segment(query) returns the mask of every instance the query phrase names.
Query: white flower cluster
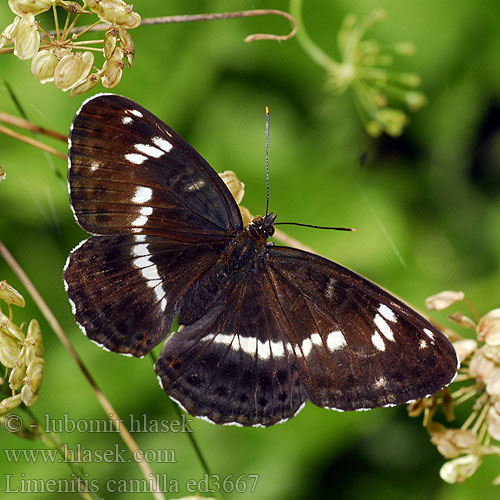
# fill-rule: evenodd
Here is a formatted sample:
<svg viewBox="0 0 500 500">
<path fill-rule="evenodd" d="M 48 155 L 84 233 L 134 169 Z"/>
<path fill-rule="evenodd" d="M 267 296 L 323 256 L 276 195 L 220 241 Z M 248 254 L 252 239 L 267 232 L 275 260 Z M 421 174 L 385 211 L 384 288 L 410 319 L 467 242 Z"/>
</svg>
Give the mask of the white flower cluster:
<svg viewBox="0 0 500 500">
<path fill-rule="evenodd" d="M 133 11 L 133 7 L 120 0 L 83 0 L 83 4 L 61 0 L 9 0 L 9 6 L 16 16 L 13 22 L 4 29 L 0 36 L 0 49 L 13 44 L 13 52 L 21 60 L 32 60 L 31 67 L 32 74 L 39 79 L 41 83 L 54 82 L 57 87 L 64 91 L 71 90 L 71 96 L 87 92 L 100 81 L 105 88 L 112 88 L 118 84 L 121 78 L 125 58 L 131 67 L 135 51 L 132 39 L 127 30 L 140 26 L 141 16 Z M 102 21 L 110 26 L 106 33 L 101 47 L 91 47 L 88 42 L 80 42 L 78 38 L 89 31 L 85 30 L 73 34 L 72 29 L 82 14 L 97 14 L 99 20 L 94 25 Z M 35 16 L 52 8 L 54 12 L 55 24 L 59 28 L 56 7 L 62 7 L 68 14 L 67 20 L 62 31 L 58 28 L 54 34 L 46 32 L 36 21 Z M 103 53 L 105 61 L 101 69 L 91 72 L 94 67 L 94 55 L 95 51 Z M 70 16 L 74 16 L 73 22 L 69 22 Z"/>
<path fill-rule="evenodd" d="M 500 441 L 500 309 L 494 309 L 481 317 L 467 300 L 462 291 L 444 291 L 427 299 L 426 304 L 430 310 L 442 310 L 457 302 L 464 301 L 474 313 L 475 321 L 458 311 L 450 316 L 450 320 L 475 332 L 476 338 L 464 338 L 453 332 L 455 339 L 453 344 L 461 361 L 461 368 L 452 386 L 453 390 L 446 389 L 443 394 L 413 403 L 409 408 L 410 415 L 417 416 L 423 409 L 427 412 L 425 424 L 431 437 L 431 441 L 445 458 L 450 459 L 442 467 L 440 471 L 441 478 L 448 483 L 462 482 L 475 473 L 485 456 L 492 455 L 500 456 L 500 446 L 494 441 Z M 473 401 L 472 411 L 460 428 L 450 428 L 430 420 L 440 402 L 449 420 L 453 419 L 453 408 L 467 401 Z M 500 475 L 494 480 L 494 484 L 500 484 Z"/>
</svg>

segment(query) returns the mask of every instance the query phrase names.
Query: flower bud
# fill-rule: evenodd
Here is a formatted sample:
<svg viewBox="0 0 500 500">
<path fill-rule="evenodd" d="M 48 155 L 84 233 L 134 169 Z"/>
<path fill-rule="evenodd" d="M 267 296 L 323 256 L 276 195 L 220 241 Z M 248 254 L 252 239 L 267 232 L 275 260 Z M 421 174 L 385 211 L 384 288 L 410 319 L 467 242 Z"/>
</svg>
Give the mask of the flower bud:
<svg viewBox="0 0 500 500">
<path fill-rule="evenodd" d="M 239 179 L 233 171 L 225 171 L 219 174 L 219 176 L 223 181 L 231 193 L 237 204 L 241 202 L 243 198 L 245 190 L 244 191 L 245 185 Z"/>
<path fill-rule="evenodd" d="M 2 32 L 0 35 L 0 48 L 11 43 L 13 41 L 18 24 L 21 18 L 20 17 L 16 17 L 13 22 L 6 27 Z"/>
<path fill-rule="evenodd" d="M 5 315 L 0 311 L 0 333 L 2 332 L 12 337 L 17 338 L 20 342 L 24 342 L 25 336 L 21 329 L 14 323 Z"/>
<path fill-rule="evenodd" d="M 462 313 L 458 311 L 448 316 L 449 320 L 459 325 L 469 329 L 476 330 L 476 323 L 470 318 Z"/>
<path fill-rule="evenodd" d="M 8 304 L 17 305 L 15 306 L 24 307 L 25 305 L 25 301 L 21 294 L 20 294 L 4 280 L 0 282 L 0 299 L 1 299 Z"/>
<path fill-rule="evenodd" d="M 84 80 L 79 83 L 74 87 L 71 90 L 70 96 L 73 97 L 76 95 L 84 94 L 95 86 L 100 80 L 100 76 L 96 73 L 92 73 L 87 76 Z"/>
<path fill-rule="evenodd" d="M 441 478 L 446 482 L 452 484 L 457 482 L 461 483 L 473 475 L 481 464 L 481 459 L 476 455 L 470 454 L 456 458 L 447 462 L 441 467 L 440 474 Z"/>
<path fill-rule="evenodd" d="M 246 207 L 239 205 L 238 207 L 240 211 L 241 217 L 242 217 L 243 227 L 248 227 L 253 218 L 253 217 L 250 212 Z"/>
<path fill-rule="evenodd" d="M 71 53 L 63 57 L 59 62 L 56 67 L 54 75 L 54 81 L 57 87 L 61 88 L 64 92 L 75 86 L 89 74 L 94 61 L 94 55 L 89 51 L 82 53 L 83 52 Z"/>
<path fill-rule="evenodd" d="M 442 310 L 459 301 L 464 300 L 464 293 L 460 291 L 444 291 L 427 298 L 425 302 L 428 309 L 431 310 Z"/>
<path fill-rule="evenodd" d="M 124 57 L 126 57 L 130 68 L 132 65 L 135 53 L 135 46 L 132 38 L 130 34 L 123 28 L 119 28 L 120 43 L 120 47 L 121 47 L 123 51 Z"/>
<path fill-rule="evenodd" d="M 74 14 L 87 14 L 89 13 L 84 7 L 73 1 L 61 0 L 56 0 L 57 2 L 57 6 L 61 6 L 65 10 Z"/>
<path fill-rule="evenodd" d="M 24 16 L 28 14 L 36 15 L 49 10 L 54 2 L 54 0 L 9 0 L 8 3 L 10 8 L 13 12 L 19 16 Z"/>
<path fill-rule="evenodd" d="M 10 374 L 9 379 L 9 386 L 13 391 L 17 391 L 20 387 L 22 383 L 22 381 L 26 374 L 26 346 L 23 346 L 19 355 L 15 362 L 15 365 Z"/>
<path fill-rule="evenodd" d="M 21 391 L 21 400 L 28 406 L 34 404 L 38 398 L 41 388 L 45 361 L 41 358 L 36 358 L 27 366 L 26 375 L 23 381 L 24 386 Z"/>
<path fill-rule="evenodd" d="M 14 54 L 21 60 L 26 60 L 31 58 L 38 52 L 40 44 L 40 35 L 38 31 L 38 24 L 35 20 L 33 14 L 27 14 L 21 18 L 16 29 L 14 42 L 15 44 Z"/>
<path fill-rule="evenodd" d="M 21 349 L 20 345 L 15 338 L 10 335 L 0 331 L 0 363 L 8 368 L 14 368 L 16 360 L 19 356 Z"/>
<path fill-rule="evenodd" d="M 398 109 L 386 108 L 378 110 L 377 117 L 381 124 L 382 123 L 386 132 L 390 135 L 396 137 L 401 135 L 405 126 L 406 126 L 408 122 L 408 118 L 406 114 L 402 111 Z"/>
<path fill-rule="evenodd" d="M 25 345 L 27 346 L 26 357 L 26 362 L 28 366 L 35 357 L 42 357 L 44 350 L 42 334 L 37 320 L 33 319 L 30 323 L 28 327 L 28 332 L 26 338 Z"/>
<path fill-rule="evenodd" d="M 118 35 L 116 29 L 110 29 L 105 34 L 103 46 L 105 59 L 108 60 L 111 58 L 114 51 L 117 45 L 117 41 Z"/>
<path fill-rule="evenodd" d="M 122 76 L 122 72 L 125 65 L 122 60 L 123 56 L 123 52 L 121 48 L 117 47 L 113 53 L 111 58 L 104 63 L 103 67 L 101 72 L 102 84 L 105 88 L 112 88 L 116 86 L 120 81 Z"/>
<path fill-rule="evenodd" d="M 39 79 L 42 84 L 53 81 L 55 69 L 59 61 L 56 55 L 50 50 L 41 50 L 33 57 L 31 65 L 31 71 L 34 76 Z"/>
<path fill-rule="evenodd" d="M 96 13 L 104 22 L 125 27 L 130 29 L 139 26 L 141 22 L 141 16 L 133 11 L 133 6 L 127 4 L 121 0 L 84 0 L 89 9 Z"/>
<path fill-rule="evenodd" d="M 496 440 L 500 440 L 500 401 L 498 401 L 489 408 L 487 420 L 488 424 L 488 431 L 491 436 Z"/>
<path fill-rule="evenodd" d="M 500 309 L 494 309 L 481 318 L 477 328 L 478 340 L 485 343 L 490 346 L 500 346 Z"/>
<path fill-rule="evenodd" d="M 469 364 L 469 375 L 476 378 L 478 382 L 483 383 L 486 387 L 486 392 L 491 396 L 500 396 L 500 366 L 487 356 L 484 347 L 474 353 Z"/>
<path fill-rule="evenodd" d="M 422 92 L 414 91 L 409 91 L 411 92 L 406 92 L 405 96 L 405 100 L 408 107 L 411 111 L 416 111 L 422 107 L 427 104 L 427 97 Z"/>
<path fill-rule="evenodd" d="M 1 182 L 6 179 L 6 174 L 1 165 L 0 166 L 0 182 Z"/>
<path fill-rule="evenodd" d="M 20 405 L 21 401 L 21 394 L 17 394 L 17 395 L 6 398 L 0 402 L 0 416 L 3 416 L 9 413 Z"/>
<path fill-rule="evenodd" d="M 461 362 L 468 358 L 472 353 L 476 351 L 478 345 L 476 341 L 472 339 L 462 339 L 453 343 L 453 346 Z"/>
</svg>

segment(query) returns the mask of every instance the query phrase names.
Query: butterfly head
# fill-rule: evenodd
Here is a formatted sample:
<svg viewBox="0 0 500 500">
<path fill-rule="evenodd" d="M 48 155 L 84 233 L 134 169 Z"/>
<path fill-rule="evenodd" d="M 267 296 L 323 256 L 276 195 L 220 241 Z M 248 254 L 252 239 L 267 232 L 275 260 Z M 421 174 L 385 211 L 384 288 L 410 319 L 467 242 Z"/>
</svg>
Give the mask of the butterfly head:
<svg viewBox="0 0 500 500">
<path fill-rule="evenodd" d="M 248 227 L 249 231 L 258 239 L 266 239 L 266 240 L 274 234 L 274 227 L 273 225 L 277 215 L 271 212 L 264 217 L 260 216 L 256 216 L 251 222 Z"/>
</svg>

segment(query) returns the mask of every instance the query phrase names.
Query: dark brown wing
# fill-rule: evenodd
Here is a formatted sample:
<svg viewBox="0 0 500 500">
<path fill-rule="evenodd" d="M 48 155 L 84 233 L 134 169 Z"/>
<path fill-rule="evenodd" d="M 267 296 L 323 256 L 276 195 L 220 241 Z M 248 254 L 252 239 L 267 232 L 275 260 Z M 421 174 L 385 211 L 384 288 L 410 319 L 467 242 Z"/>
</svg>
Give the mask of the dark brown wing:
<svg viewBox="0 0 500 500">
<path fill-rule="evenodd" d="M 307 398 L 303 385 L 299 377 L 298 361 L 289 340 L 288 332 L 282 328 L 281 321 L 276 315 L 277 304 L 270 283 L 260 269 L 233 280 L 218 301 L 202 318 L 172 334 L 165 344 L 155 367 L 160 383 L 167 393 L 191 414 L 219 424 L 252 425 L 268 426 L 293 417 L 302 407 Z"/>
<path fill-rule="evenodd" d="M 174 131 L 151 113 L 133 101 L 117 95 L 101 95 L 85 101 L 72 123 L 69 141 L 69 167 L 68 178 L 71 204 L 78 222 L 87 231 L 93 234 L 137 234 L 158 235 L 181 241 L 198 243 L 225 240 L 228 232 L 242 229 L 241 217 L 236 203 L 221 179 L 204 159 Z"/>
<path fill-rule="evenodd" d="M 435 393 L 454 378 L 458 363 L 455 351 L 444 335 L 410 308 L 362 277 L 328 260 L 291 248 L 269 247 L 267 252 L 251 271 L 233 278 L 231 287 L 226 288 L 217 303 L 199 320 L 173 334 L 165 344 L 155 368 L 164 390 L 191 414 L 221 424 L 258 425 L 267 426 L 293 417 L 308 398 L 318 406 L 339 410 L 359 410 L 404 403 Z"/>
<path fill-rule="evenodd" d="M 341 410 L 358 410 L 404 403 L 433 394 L 452 381 L 456 374 L 459 362 L 453 346 L 441 332 L 413 310 L 368 280 L 341 266 L 318 256 L 292 248 L 271 247 L 266 258 L 267 275 L 280 306 L 279 315 L 287 321 L 283 326 L 295 350 L 303 382 L 310 400 L 318 406 Z"/>
<path fill-rule="evenodd" d="M 197 279 L 213 265 L 225 242 L 242 227 L 241 217 L 236 203 L 221 179 L 202 157 L 174 131 L 145 109 L 129 99 L 114 95 L 101 95 L 87 100 L 76 115 L 70 131 L 68 179 L 71 205 L 78 223 L 87 231 L 96 235 L 79 245 L 69 256 L 64 273 L 65 284 L 77 321 L 90 339 L 113 351 L 142 357 L 169 333 L 174 316 L 181 305 L 181 298 Z"/>
<path fill-rule="evenodd" d="M 170 333 L 173 319 L 181 304 L 181 298 L 203 274 L 213 266 L 218 256 L 217 247 L 192 245 L 168 240 L 160 237 L 141 235 L 123 235 L 119 236 L 94 236 L 83 242 L 70 254 L 64 272 L 65 284 L 75 317 L 85 334 L 93 341 L 111 351 L 138 356 L 144 356 Z"/>
</svg>

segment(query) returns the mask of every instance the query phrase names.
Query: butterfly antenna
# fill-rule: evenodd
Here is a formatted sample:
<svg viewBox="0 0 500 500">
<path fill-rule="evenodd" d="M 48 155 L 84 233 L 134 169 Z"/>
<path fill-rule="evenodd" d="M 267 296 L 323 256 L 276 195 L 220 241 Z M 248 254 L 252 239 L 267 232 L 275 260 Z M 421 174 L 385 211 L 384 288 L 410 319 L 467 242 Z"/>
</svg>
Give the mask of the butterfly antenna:
<svg viewBox="0 0 500 500">
<path fill-rule="evenodd" d="M 313 228 L 320 229 L 334 230 L 343 231 L 348 231 L 355 232 L 356 230 L 355 228 L 341 227 L 322 226 L 292 222 L 275 222 L 274 225 L 293 225 L 297 226 Z"/>
<path fill-rule="evenodd" d="M 266 106 L 266 182 L 267 190 L 266 213 L 266 217 L 269 212 L 269 200 L 270 196 L 269 181 L 269 128 L 270 120 L 269 107 Z"/>
</svg>

